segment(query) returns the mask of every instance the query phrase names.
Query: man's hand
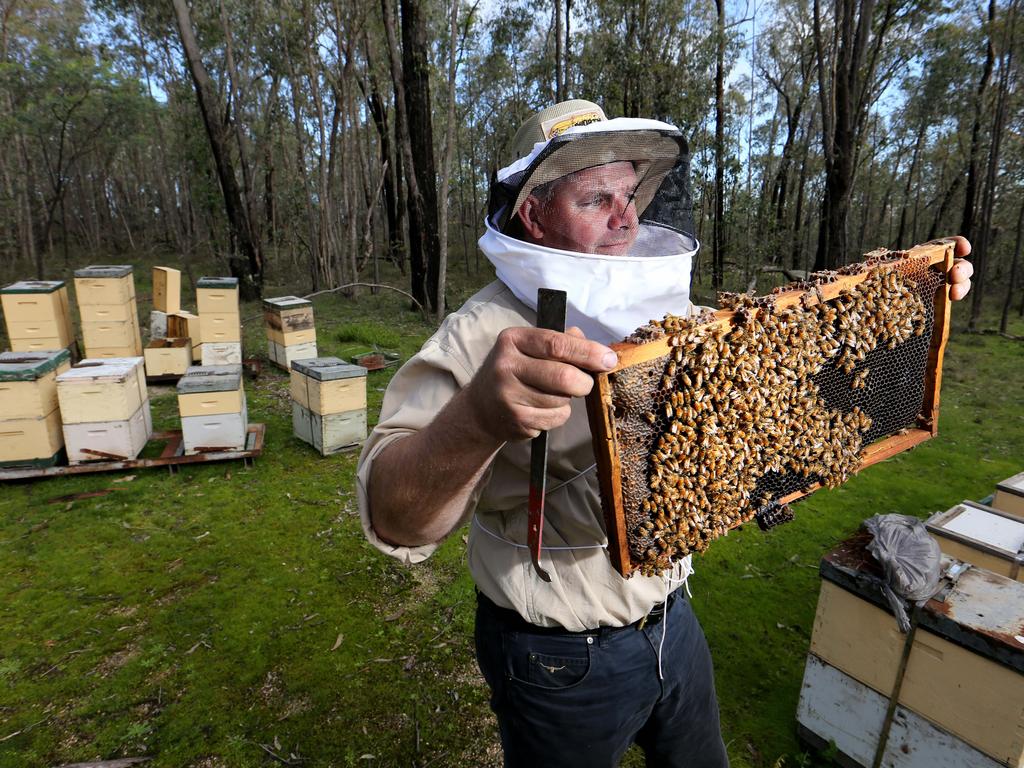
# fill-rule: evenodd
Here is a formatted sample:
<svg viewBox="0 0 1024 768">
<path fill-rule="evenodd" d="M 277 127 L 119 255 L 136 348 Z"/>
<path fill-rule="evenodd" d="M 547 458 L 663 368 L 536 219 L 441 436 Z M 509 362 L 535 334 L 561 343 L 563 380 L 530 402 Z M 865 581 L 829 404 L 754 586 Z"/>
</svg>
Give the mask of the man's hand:
<svg viewBox="0 0 1024 768">
<path fill-rule="evenodd" d="M 571 328 L 564 333 L 534 328 L 520 327 L 503 330 L 480 370 L 467 388 L 467 405 L 476 424 L 484 432 L 500 442 L 527 439 L 564 424 L 570 417 L 570 398 L 585 396 L 591 391 L 593 380 L 586 371 L 608 371 L 616 365 L 618 356 L 608 347 L 586 339 L 578 328 Z"/>
<path fill-rule="evenodd" d="M 971 253 L 972 248 L 970 243 L 964 236 L 955 236 L 954 263 L 948 274 L 948 280 L 951 285 L 949 293 L 951 301 L 959 301 L 967 295 L 971 288 L 971 277 L 973 273 L 973 267 L 971 263 L 963 258 Z"/>
</svg>

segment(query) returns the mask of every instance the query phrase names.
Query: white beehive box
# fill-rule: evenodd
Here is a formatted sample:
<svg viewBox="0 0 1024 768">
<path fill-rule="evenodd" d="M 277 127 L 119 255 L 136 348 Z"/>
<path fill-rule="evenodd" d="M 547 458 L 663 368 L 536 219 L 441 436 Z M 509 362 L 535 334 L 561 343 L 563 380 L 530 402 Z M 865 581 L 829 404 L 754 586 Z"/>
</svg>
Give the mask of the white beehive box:
<svg viewBox="0 0 1024 768">
<path fill-rule="evenodd" d="M 71 323 L 67 289 L 63 281 L 21 281 L 0 289 L 0 306 L 2 306 L 12 351 L 25 351 L 56 350 L 69 347 L 74 342 L 74 333 Z"/>
<path fill-rule="evenodd" d="M 87 359 L 57 377 L 58 400 L 64 424 L 122 421 L 132 418 L 142 403 L 149 403 L 145 380 L 143 357 L 130 357 L 105 360 Z"/>
<path fill-rule="evenodd" d="M 317 358 L 317 346 L 315 341 L 289 346 L 284 346 L 268 339 L 268 356 L 270 360 L 280 367 L 290 371 L 293 362 Z"/>
<path fill-rule="evenodd" d="M 128 419 L 97 422 L 65 423 L 63 429 L 69 463 L 76 464 L 91 461 L 127 460 L 136 458 L 145 446 L 152 434 L 152 423 L 149 402 L 147 398 Z"/>
<path fill-rule="evenodd" d="M 999 483 L 994 494 L 992 506 L 1002 511 L 1024 520 L 1024 471 Z"/>
<path fill-rule="evenodd" d="M 897 703 L 1001 765 L 1024 766 L 1024 643 L 1017 639 L 1024 624 L 1024 585 L 979 568 L 970 568 L 918 611 L 918 624 L 905 666 Z M 846 542 L 824 557 L 821 566 L 822 583 L 809 652 L 816 658 L 886 698 L 893 692 L 906 642 L 880 589 L 880 568 L 866 551 L 866 536 Z M 944 569 L 957 562 L 944 556 Z"/>
<path fill-rule="evenodd" d="M 990 507 L 965 500 L 944 512 L 937 513 L 928 519 L 926 527 L 939 544 L 943 553 L 960 560 L 1015 580 L 1024 580 L 1021 564 L 1024 559 L 1024 520 Z"/>
<path fill-rule="evenodd" d="M 56 377 L 70 367 L 70 353 L 65 349 L 40 353 L 12 352 L 0 353 L 0 466 L 51 466 L 58 462 L 64 443 L 57 394 Z"/>
<path fill-rule="evenodd" d="M 152 310 L 150 316 L 149 335 L 150 339 L 159 339 L 168 338 L 168 314 L 158 310 Z"/>
<path fill-rule="evenodd" d="M 190 339 L 178 339 L 158 338 L 150 341 L 144 352 L 146 376 L 151 377 L 178 376 L 183 375 L 192 364 Z"/>
<path fill-rule="evenodd" d="M 313 413 L 293 400 L 292 406 L 293 428 L 295 436 L 311 445 L 323 455 L 327 455 L 363 444 L 367 435 L 366 410 L 324 415 Z"/>
<path fill-rule="evenodd" d="M 196 453 L 223 450 L 244 450 L 248 433 L 247 406 L 243 396 L 241 412 L 191 416 L 182 417 L 182 430 L 185 453 L 191 455 Z"/>
<path fill-rule="evenodd" d="M 203 366 L 241 365 L 242 360 L 241 342 L 224 342 L 220 343 L 210 342 L 202 342 L 200 349 L 201 358 Z"/>
</svg>

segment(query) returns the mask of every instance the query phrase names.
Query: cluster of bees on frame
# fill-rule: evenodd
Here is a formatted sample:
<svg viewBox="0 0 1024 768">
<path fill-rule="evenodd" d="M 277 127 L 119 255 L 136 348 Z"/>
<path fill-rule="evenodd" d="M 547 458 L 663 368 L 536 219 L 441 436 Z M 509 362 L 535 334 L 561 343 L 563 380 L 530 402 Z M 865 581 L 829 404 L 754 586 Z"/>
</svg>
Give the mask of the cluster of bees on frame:
<svg viewBox="0 0 1024 768">
<path fill-rule="evenodd" d="M 883 347 L 890 350 L 927 328 L 926 307 L 913 288 L 915 282 L 888 263 L 873 267 L 865 279 L 826 302 L 816 282 L 797 304 L 776 309 L 773 296 L 755 298 L 745 294 L 721 295 L 720 300 L 734 312 L 731 324 L 709 323 L 706 315 L 691 319 L 669 315 L 637 331 L 628 341 L 667 337 L 672 352 L 655 363 L 665 365 L 643 416 L 655 437 L 647 459 L 645 498 L 626 520 L 633 566 L 645 575 L 663 572 L 682 556 L 705 549 L 712 540 L 777 504 L 769 493 L 757 490 L 758 481 L 769 472 L 834 487 L 844 482 L 860 463 L 860 450 L 872 420 L 858 405 L 846 412 L 827 407 L 812 376 L 830 364 L 848 376 L 850 389 L 870 387 L 870 371 L 863 362 L 870 351 Z"/>
</svg>

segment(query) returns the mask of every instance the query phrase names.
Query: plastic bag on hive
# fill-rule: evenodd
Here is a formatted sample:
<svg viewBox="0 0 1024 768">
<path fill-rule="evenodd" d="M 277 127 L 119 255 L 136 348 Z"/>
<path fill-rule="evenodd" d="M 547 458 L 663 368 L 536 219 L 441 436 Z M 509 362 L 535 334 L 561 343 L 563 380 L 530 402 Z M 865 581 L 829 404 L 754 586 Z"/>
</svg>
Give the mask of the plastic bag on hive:
<svg viewBox="0 0 1024 768">
<path fill-rule="evenodd" d="M 915 517 L 897 514 L 875 515 L 864 522 L 864 528 L 874 536 L 867 548 L 883 568 L 886 580 L 883 586 L 883 591 L 896 617 L 901 631 L 905 633 L 909 631 L 910 625 L 904 601 L 922 602 L 930 598 L 938 589 L 941 575 L 941 551 L 939 545 L 928 532 L 923 522 Z"/>
</svg>

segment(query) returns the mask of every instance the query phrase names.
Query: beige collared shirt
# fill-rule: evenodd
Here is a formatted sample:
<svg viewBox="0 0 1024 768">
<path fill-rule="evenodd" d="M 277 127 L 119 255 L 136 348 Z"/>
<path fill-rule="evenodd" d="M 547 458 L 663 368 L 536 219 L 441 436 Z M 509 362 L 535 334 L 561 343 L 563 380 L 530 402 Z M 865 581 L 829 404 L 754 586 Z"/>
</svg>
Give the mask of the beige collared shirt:
<svg viewBox="0 0 1024 768">
<path fill-rule="evenodd" d="M 661 577 L 633 576 L 626 580 L 610 565 L 593 450 L 584 400 L 573 399 L 570 419 L 561 427 L 550 432 L 542 564 L 553 580 L 546 584 L 535 574 L 526 544 L 530 441 L 508 443 L 498 452 L 480 486 L 461 514 L 462 523 L 470 522 L 467 559 L 477 587 L 495 603 L 515 611 L 537 626 L 560 626 L 573 631 L 628 624 L 640 618 L 678 586 L 689 569 L 689 558 L 679 563 L 673 572 Z M 412 547 L 394 546 L 380 540 L 373 529 L 368 490 L 372 461 L 388 445 L 426 426 L 457 391 L 468 384 L 490 351 L 499 332 L 508 327 L 535 325 L 535 313 L 516 299 L 504 284 L 496 281 L 468 300 L 464 306 L 447 318 L 419 352 L 396 373 L 385 394 L 380 419 L 363 448 L 357 474 L 357 496 L 366 539 L 383 552 L 410 564 L 420 562 L 431 555 L 437 544 Z"/>
</svg>

